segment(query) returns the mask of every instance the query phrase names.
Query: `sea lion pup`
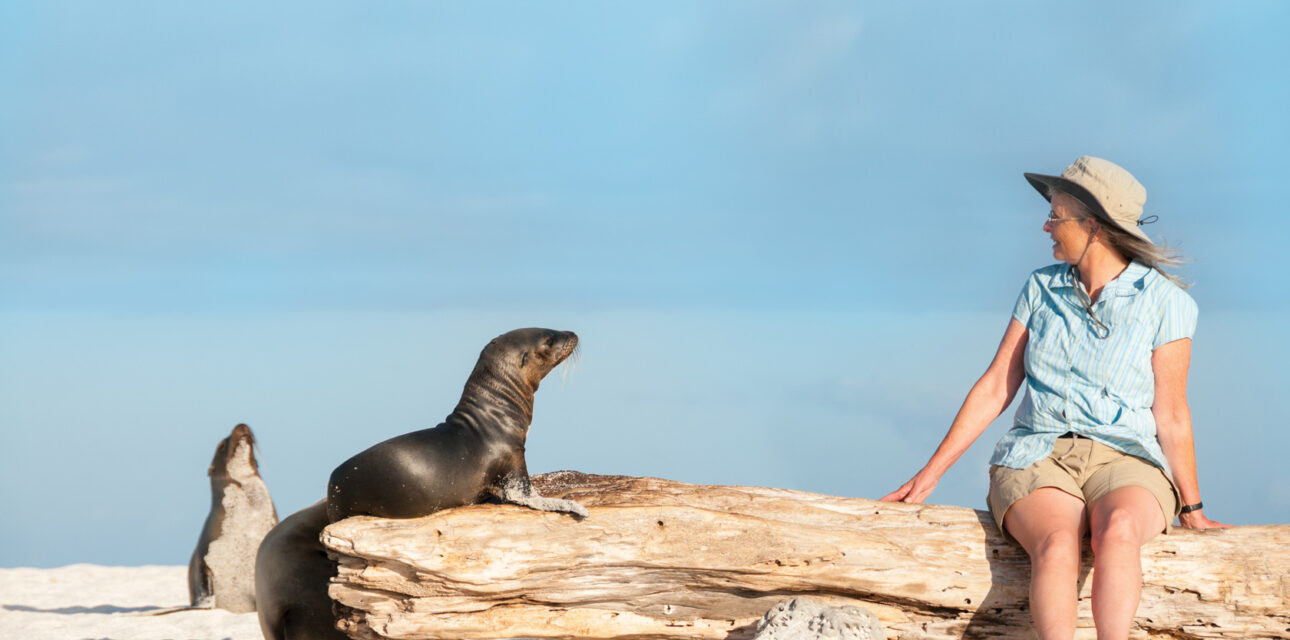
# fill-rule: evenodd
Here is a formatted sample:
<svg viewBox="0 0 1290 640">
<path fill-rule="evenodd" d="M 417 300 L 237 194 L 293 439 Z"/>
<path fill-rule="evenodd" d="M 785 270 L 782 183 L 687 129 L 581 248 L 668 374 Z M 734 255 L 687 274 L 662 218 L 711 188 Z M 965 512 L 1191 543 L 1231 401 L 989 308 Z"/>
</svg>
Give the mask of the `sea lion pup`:
<svg viewBox="0 0 1290 640">
<path fill-rule="evenodd" d="M 328 498 L 286 518 L 265 537 L 256 560 L 256 592 L 261 629 L 266 640 L 347 640 L 347 636 L 335 628 L 335 615 L 326 589 L 337 568 L 319 540 L 325 525 L 356 514 L 406 519 L 494 498 L 536 509 L 587 516 L 586 509 L 574 501 L 541 497 L 532 488 L 524 458 L 524 446 L 532 416 L 534 395 L 542 378 L 573 353 L 579 341 L 575 333 L 532 328 L 512 331 L 496 338 L 483 349 L 456 408 L 440 425 L 384 441 L 350 458 L 330 474 Z"/>
<path fill-rule="evenodd" d="M 211 488 L 211 507 L 189 565 L 188 577 L 191 608 L 217 608 L 239 613 L 254 611 L 256 607 L 254 573 L 257 551 L 263 538 L 277 523 L 277 515 L 267 487 L 258 473 L 258 464 L 254 453 L 255 439 L 249 427 L 240 423 L 218 444 L 208 472 Z"/>
<path fill-rule="evenodd" d="M 330 522 L 357 515 L 399 518 L 419 517 L 447 508 L 477 503 L 491 497 L 540 510 L 572 513 L 586 518 L 587 510 L 574 501 L 540 497 L 532 488 L 524 457 L 526 437 L 532 418 L 534 396 L 543 377 L 575 351 L 579 338 L 571 332 L 531 328 L 510 331 L 494 339 L 484 348 L 453 412 L 438 426 L 390 438 L 350 458 L 333 471 L 328 484 L 327 507 Z"/>
</svg>

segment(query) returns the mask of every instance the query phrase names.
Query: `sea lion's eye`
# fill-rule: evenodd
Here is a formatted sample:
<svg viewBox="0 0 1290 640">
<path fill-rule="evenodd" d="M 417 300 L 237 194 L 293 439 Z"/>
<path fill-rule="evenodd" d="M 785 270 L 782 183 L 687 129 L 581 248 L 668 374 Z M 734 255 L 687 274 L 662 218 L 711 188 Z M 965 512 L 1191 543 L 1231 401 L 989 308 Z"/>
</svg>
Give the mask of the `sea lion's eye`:
<svg viewBox="0 0 1290 640">
<path fill-rule="evenodd" d="M 554 345 L 555 335 L 548 335 L 545 341 L 545 346 L 549 348 Z"/>
<path fill-rule="evenodd" d="M 528 354 L 529 356 L 528 352 L 524 352 L 521 359 L 521 367 L 525 366 L 527 362 Z"/>
</svg>

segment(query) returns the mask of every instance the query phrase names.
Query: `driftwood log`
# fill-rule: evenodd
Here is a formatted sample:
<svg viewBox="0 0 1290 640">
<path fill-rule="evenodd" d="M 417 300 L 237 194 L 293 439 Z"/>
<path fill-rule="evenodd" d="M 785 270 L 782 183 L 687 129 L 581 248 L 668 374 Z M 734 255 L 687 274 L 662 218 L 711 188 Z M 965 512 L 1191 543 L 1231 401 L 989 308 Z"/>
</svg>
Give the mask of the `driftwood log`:
<svg viewBox="0 0 1290 640">
<path fill-rule="evenodd" d="M 1027 608 L 1028 560 L 1018 545 L 1002 538 L 986 513 L 958 507 L 894 504 L 768 488 L 694 485 L 658 479 L 557 472 L 534 478 L 542 494 L 577 500 L 591 510 L 586 520 L 507 505 L 474 505 L 411 520 L 352 518 L 328 526 L 322 539 L 339 563 L 339 574 L 330 588 L 344 630 L 356 639 L 539 638 L 596 639 L 741 639 L 750 637 L 759 618 L 775 604 L 801 594 L 870 610 L 885 624 L 889 638 L 1032 638 Z M 1144 589 L 1133 636 L 1139 638 L 1290 638 L 1290 524 L 1198 532 L 1179 530 L 1151 541 L 1143 551 Z M 1095 638 L 1089 607 L 1091 564 L 1086 546 L 1077 638 Z"/>
</svg>

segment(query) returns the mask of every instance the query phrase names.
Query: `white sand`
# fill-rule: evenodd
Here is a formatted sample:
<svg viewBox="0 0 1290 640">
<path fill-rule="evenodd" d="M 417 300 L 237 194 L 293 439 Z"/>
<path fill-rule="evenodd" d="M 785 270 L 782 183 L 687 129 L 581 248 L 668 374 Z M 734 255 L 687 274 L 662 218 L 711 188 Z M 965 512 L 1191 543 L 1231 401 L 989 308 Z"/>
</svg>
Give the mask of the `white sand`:
<svg viewBox="0 0 1290 640">
<path fill-rule="evenodd" d="M 188 605 L 186 566 L 109 567 L 78 564 L 52 569 L 0 568 L 0 639 L 45 640 L 262 640 L 256 613 L 235 614 L 220 610 L 183 611 L 159 616 L 147 616 L 149 612 Z"/>
</svg>

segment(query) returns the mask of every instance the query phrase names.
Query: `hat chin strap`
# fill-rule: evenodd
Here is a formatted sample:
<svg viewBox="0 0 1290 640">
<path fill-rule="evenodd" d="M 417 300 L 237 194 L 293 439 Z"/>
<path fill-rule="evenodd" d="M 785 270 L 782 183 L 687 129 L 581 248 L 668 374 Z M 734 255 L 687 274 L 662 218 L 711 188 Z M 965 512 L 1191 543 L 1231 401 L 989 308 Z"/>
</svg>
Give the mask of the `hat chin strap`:
<svg viewBox="0 0 1290 640">
<path fill-rule="evenodd" d="M 1086 245 L 1076 263 L 1071 268 L 1078 270 L 1079 265 L 1081 264 L 1091 246 L 1093 240 L 1097 233 L 1098 229 L 1094 228 L 1089 234 Z"/>
<path fill-rule="evenodd" d="M 1075 288 L 1077 289 L 1079 299 L 1094 324 L 1094 334 L 1099 338 L 1105 339 L 1109 337 L 1110 329 L 1096 315 L 1092 307 L 1092 302 L 1090 297 L 1079 280 L 1079 267 L 1086 255 L 1098 230 L 1096 228 L 1090 232 L 1085 247 L 1076 263 L 1071 265 L 1072 275 L 1076 282 Z"/>
</svg>

